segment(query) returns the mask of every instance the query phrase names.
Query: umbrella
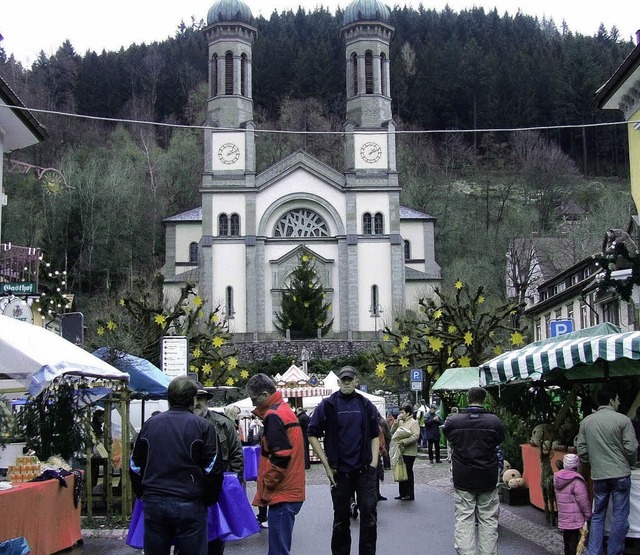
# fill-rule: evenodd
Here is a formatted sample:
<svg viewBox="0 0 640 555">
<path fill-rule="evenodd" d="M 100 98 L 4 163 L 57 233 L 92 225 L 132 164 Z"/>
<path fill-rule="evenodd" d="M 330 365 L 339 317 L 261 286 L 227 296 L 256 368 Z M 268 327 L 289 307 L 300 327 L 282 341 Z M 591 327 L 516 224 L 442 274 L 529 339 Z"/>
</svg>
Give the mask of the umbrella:
<svg viewBox="0 0 640 555">
<path fill-rule="evenodd" d="M 517 350 L 507 352 L 480 365 L 480 383 L 484 386 L 504 384 L 516 380 L 541 380 L 550 381 L 561 378 L 571 381 L 588 381 L 604 378 L 640 375 L 640 332 L 614 333 L 598 334 L 599 326 L 547 340 L 534 343 Z"/>
<path fill-rule="evenodd" d="M 132 398 L 156 399 L 167 398 L 167 388 L 171 380 L 171 378 L 148 360 L 135 356 L 125 352 L 115 351 L 112 363 L 116 368 L 129 374 L 129 388 L 133 393 Z M 93 355 L 105 361 L 109 361 L 111 357 L 111 352 L 110 348 L 105 346 L 94 351 Z"/>
<path fill-rule="evenodd" d="M 431 389 L 434 391 L 467 391 L 472 387 L 479 387 L 479 367 L 461 367 L 459 368 L 450 368 L 446 370 L 434 384 Z"/>
<path fill-rule="evenodd" d="M 58 335 L 41 327 L 0 315 L 0 373 L 18 381 L 27 387 L 30 395 L 37 396 L 55 379 L 63 375 L 72 375 L 107 380 L 127 381 L 129 376 Z"/>
</svg>

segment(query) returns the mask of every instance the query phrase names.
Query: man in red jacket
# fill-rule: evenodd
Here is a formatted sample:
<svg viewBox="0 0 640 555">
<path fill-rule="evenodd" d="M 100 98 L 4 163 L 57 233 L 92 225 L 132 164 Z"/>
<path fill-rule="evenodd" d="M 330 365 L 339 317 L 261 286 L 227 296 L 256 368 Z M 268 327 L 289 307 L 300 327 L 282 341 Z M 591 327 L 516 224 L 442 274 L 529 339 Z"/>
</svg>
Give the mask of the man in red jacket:
<svg viewBox="0 0 640 555">
<path fill-rule="evenodd" d="M 305 464 L 302 432 L 297 418 L 290 406 L 283 401 L 281 393 L 276 391 L 275 382 L 267 375 L 260 373 L 251 377 L 247 383 L 246 390 L 256 408 L 253 413 L 264 421 L 264 430 L 261 445 L 261 455 L 258 472 L 257 490 L 252 504 L 260 507 L 269 506 L 268 518 L 269 536 L 269 555 L 288 555 L 290 551 L 295 517 L 300 510 L 305 497 Z"/>
</svg>

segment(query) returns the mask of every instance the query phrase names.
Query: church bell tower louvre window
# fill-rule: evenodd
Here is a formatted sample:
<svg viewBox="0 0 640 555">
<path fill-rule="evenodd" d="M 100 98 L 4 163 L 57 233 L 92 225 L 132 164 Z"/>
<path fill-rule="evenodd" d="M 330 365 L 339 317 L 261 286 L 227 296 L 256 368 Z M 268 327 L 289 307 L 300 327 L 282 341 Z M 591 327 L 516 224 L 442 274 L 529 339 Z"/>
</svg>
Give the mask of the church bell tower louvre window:
<svg viewBox="0 0 640 555">
<path fill-rule="evenodd" d="M 404 240 L 404 256 L 405 260 L 410 260 L 411 258 L 411 245 L 409 240 Z"/>
<path fill-rule="evenodd" d="M 388 96 L 387 85 L 387 63 L 386 56 L 383 52 L 380 57 L 381 75 L 381 94 L 384 96 Z"/>
<path fill-rule="evenodd" d="M 320 215 L 313 211 L 308 209 L 296 209 L 288 212 L 282 216 L 275 226 L 274 237 L 329 237 L 329 232 L 325 222 Z"/>
<path fill-rule="evenodd" d="M 352 68 L 351 66 L 352 76 L 352 95 L 354 96 L 358 94 L 358 69 L 357 54 L 353 53 L 351 56 Z"/>
<path fill-rule="evenodd" d="M 193 264 L 198 264 L 198 243 L 196 242 L 191 242 L 189 248 L 189 262 Z"/>
<path fill-rule="evenodd" d="M 373 94 L 374 90 L 373 62 L 373 55 L 371 51 L 367 51 L 365 54 L 365 94 Z"/>
<path fill-rule="evenodd" d="M 242 96 L 248 96 L 247 91 L 247 78 L 246 80 L 247 72 L 247 55 L 243 53 L 241 56 L 241 90 L 240 92 Z"/>
<path fill-rule="evenodd" d="M 211 61 L 210 78 L 210 93 L 212 97 L 217 96 L 218 94 L 218 55 L 214 54 Z"/>
<path fill-rule="evenodd" d="M 234 64 L 233 55 L 231 52 L 227 52 L 225 56 L 225 95 L 232 95 L 234 92 L 233 88 L 234 86 L 234 75 L 233 68 Z"/>
</svg>

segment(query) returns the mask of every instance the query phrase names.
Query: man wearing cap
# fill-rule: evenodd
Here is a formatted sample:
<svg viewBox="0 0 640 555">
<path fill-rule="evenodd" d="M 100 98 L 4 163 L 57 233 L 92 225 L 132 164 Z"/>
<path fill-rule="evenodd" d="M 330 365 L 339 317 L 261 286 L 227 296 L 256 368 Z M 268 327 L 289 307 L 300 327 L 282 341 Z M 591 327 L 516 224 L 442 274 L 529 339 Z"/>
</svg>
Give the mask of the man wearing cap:
<svg viewBox="0 0 640 555">
<path fill-rule="evenodd" d="M 444 435 L 453 447 L 452 462 L 452 476 L 454 487 L 455 521 L 455 542 L 456 552 L 461 555 L 473 555 L 480 553 L 487 555 L 498 555 L 498 530 L 499 502 L 497 484 L 499 463 L 496 449 L 504 439 L 505 435 L 503 426 L 498 416 L 483 408 L 487 393 L 482 387 L 472 387 L 467 392 L 468 406 L 456 414 L 449 415 L 444 425 Z M 476 514 L 478 523 L 476 536 Z"/>
<path fill-rule="evenodd" d="M 630 510 L 631 467 L 636 461 L 638 444 L 631 420 L 626 416 L 617 412 L 620 401 L 617 391 L 606 383 L 597 394 L 598 410 L 581 421 L 578 437 L 577 449 L 581 462 L 590 464 L 594 496 L 593 513 L 589 535 L 588 554 L 600 554 L 602 550 L 605 522 L 610 497 L 612 501 L 612 517 L 607 552 L 616 555 L 624 553 L 626 534 L 629 529 L 628 519 Z"/>
<path fill-rule="evenodd" d="M 224 472 L 232 472 L 236 473 L 241 484 L 244 478 L 244 462 L 241 442 L 234 423 L 226 416 L 215 411 L 209 411 L 208 402 L 214 395 L 206 390 L 198 381 L 197 385 L 196 406 L 194 410 L 194 414 L 201 416 L 211 423 L 216 431 L 220 445 Z M 208 547 L 208 555 L 222 555 L 224 551 L 225 543 L 221 540 L 217 538 L 209 542 Z"/>
<path fill-rule="evenodd" d="M 331 547 L 332 555 L 347 555 L 351 552 L 350 511 L 351 500 L 356 494 L 360 515 L 359 555 L 372 555 L 376 553 L 377 531 L 377 467 L 379 459 L 379 431 L 376 408 L 371 402 L 356 391 L 358 383 L 355 368 L 346 365 L 338 372 L 339 390 L 321 402 L 312 415 L 309 427 L 309 441 L 324 467 L 331 485 L 331 491 L 334 513 Z M 324 437 L 324 450 L 318 440 Z"/>
</svg>

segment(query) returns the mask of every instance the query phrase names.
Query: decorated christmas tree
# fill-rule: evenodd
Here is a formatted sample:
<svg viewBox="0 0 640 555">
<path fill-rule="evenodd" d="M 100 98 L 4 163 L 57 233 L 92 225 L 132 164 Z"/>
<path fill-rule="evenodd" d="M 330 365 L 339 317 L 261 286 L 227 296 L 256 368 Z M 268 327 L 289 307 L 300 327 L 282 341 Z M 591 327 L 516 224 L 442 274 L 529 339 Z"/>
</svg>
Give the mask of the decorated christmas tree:
<svg viewBox="0 0 640 555">
<path fill-rule="evenodd" d="M 275 327 L 284 335 L 289 328 L 291 338 L 295 339 L 314 338 L 318 335 L 316 330 L 320 329 L 323 337 L 331 328 L 334 319 L 329 320 L 331 305 L 326 299 L 326 294 L 320 280 L 315 264 L 313 255 L 305 247 L 299 254 L 298 265 L 291 274 L 282 295 L 282 304 L 281 311 L 276 314 Z"/>
</svg>

